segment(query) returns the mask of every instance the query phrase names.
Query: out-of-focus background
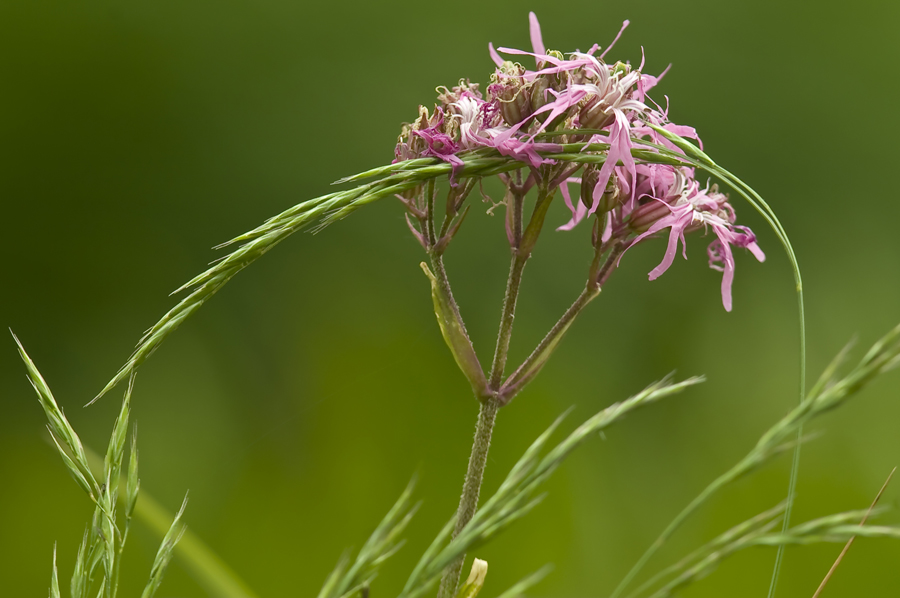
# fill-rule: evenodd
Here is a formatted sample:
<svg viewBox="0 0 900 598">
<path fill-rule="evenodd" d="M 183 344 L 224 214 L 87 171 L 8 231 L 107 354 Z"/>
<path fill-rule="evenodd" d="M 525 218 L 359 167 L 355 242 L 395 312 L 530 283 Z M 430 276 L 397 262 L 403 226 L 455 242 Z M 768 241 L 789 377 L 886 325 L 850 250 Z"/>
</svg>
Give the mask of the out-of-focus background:
<svg viewBox="0 0 900 598">
<path fill-rule="evenodd" d="M 0 4 L 0 201 L 4 233 L 0 315 L 24 343 L 87 444 L 103 447 L 122 391 L 82 409 L 124 361 L 139 337 L 176 300 L 166 295 L 222 253 L 209 249 L 295 203 L 330 191 L 332 180 L 390 161 L 399 125 L 434 98 L 433 88 L 467 77 L 485 84 L 492 69 L 487 43 L 528 48 L 527 10 L 537 10 L 547 47 L 569 50 L 610 43 L 625 18 L 633 22 L 609 57 L 639 63 L 643 46 L 649 74 L 674 66 L 653 95 L 670 98 L 672 120 L 697 127 L 711 156 L 761 191 L 781 217 L 802 263 L 808 306 L 810 377 L 854 336 L 862 349 L 900 320 L 900 192 L 897 187 L 900 3 L 881 0 L 845 2 L 568 2 L 554 5 L 504 2 L 113 2 L 59 3 L 10 0 Z M 456 507 L 478 406 L 440 337 L 419 263 L 423 257 L 395 201 L 386 199 L 317 235 L 297 234 L 243 273 L 181 329 L 140 369 L 133 412 L 139 424 L 142 487 L 173 511 L 189 488 L 188 522 L 261 596 L 312 596 L 347 546 L 358 548 L 415 472 L 423 506 L 409 532 L 409 541 L 372 586 L 373 597 L 396 593 L 425 546 Z M 548 484 L 549 496 L 527 519 L 475 554 L 491 563 L 485 593 L 493 596 L 549 561 L 557 568 L 531 595 L 604 597 L 667 522 L 705 485 L 739 458 L 798 398 L 797 312 L 790 270 L 779 244 L 758 216 L 736 199 L 740 220 L 756 230 L 769 259 L 762 265 L 742 251 L 737 257 L 734 312 L 721 309 L 718 273 L 707 269 L 704 238 L 689 237 L 689 256 L 652 284 L 645 277 L 665 251 L 661 240 L 631 251 L 601 297 L 585 313 L 537 381 L 500 415 L 484 488 L 491 493 L 526 446 L 560 413 L 574 406 L 564 430 L 670 372 L 708 375 L 710 382 L 670 402 L 639 412 L 581 449 Z M 68 579 L 90 506 L 42 436 L 43 417 L 9 337 L 0 344 L 0 595 L 41 595 L 49 582 L 53 542 L 57 542 L 61 575 Z M 893 373 L 814 427 L 822 436 L 805 447 L 795 520 L 866 506 L 900 457 L 898 375 Z M 489 217 L 478 199 L 446 261 L 477 349 L 486 357 L 492 348 L 508 262 L 501 217 Z M 590 258 L 587 228 L 567 234 L 547 231 L 527 269 L 512 358 L 522 359 L 578 293 Z M 719 495 L 660 555 L 650 572 L 742 519 L 777 503 L 785 493 L 790 460 L 786 456 Z M 900 543 L 859 540 L 829 585 L 827 596 L 881 595 L 900 584 Z M 741 553 L 685 596 L 761 596 L 767 588 L 774 550 Z M 840 548 L 832 545 L 787 550 L 781 596 L 811 595 Z M 124 570 L 124 595 L 137 595 L 159 540 L 137 523 Z M 175 560 L 160 593 L 165 597 L 205 595 Z M 900 487 L 892 487 L 882 502 L 896 504 Z M 567 220 L 560 202 L 550 220 Z"/>
</svg>

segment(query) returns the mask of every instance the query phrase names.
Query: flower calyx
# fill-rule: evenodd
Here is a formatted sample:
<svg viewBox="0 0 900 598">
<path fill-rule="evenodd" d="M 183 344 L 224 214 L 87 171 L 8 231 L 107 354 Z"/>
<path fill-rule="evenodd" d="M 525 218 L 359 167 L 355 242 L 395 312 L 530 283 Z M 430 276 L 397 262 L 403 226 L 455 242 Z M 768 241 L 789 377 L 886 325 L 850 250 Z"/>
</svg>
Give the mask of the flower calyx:
<svg viewBox="0 0 900 598">
<path fill-rule="evenodd" d="M 529 118 L 534 110 L 531 98 L 531 85 L 525 81 L 524 76 L 527 71 L 523 65 L 506 60 L 491 77 L 492 82 L 488 87 L 488 101 L 493 103 L 497 108 L 504 121 L 510 125 L 516 125 Z"/>
</svg>

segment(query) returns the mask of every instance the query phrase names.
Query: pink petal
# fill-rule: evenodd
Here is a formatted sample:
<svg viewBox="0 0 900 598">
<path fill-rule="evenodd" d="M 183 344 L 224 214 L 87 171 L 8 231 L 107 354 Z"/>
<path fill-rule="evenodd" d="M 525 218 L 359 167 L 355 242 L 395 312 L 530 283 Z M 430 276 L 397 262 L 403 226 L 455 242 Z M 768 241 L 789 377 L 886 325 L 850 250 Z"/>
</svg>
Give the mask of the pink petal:
<svg viewBox="0 0 900 598">
<path fill-rule="evenodd" d="M 612 234 L 613 226 L 612 224 L 613 218 L 609 216 L 606 220 L 605 228 L 603 233 L 601 237 L 601 242 L 605 243 L 611 238 Z"/>
<path fill-rule="evenodd" d="M 508 54 L 519 55 L 526 55 L 534 57 L 539 60 L 559 66 L 563 66 L 564 64 L 577 61 L 561 60 L 552 56 L 545 54 L 525 51 L 512 48 L 500 47 L 496 51 Z"/>
<path fill-rule="evenodd" d="M 545 49 L 542 40 L 540 25 L 534 12 L 530 12 L 529 15 L 530 31 L 530 35 L 534 53 L 541 55 L 545 54 Z"/>
<path fill-rule="evenodd" d="M 565 204 L 573 214 L 571 220 L 567 223 L 557 228 L 556 230 L 566 231 L 571 230 L 581 221 L 583 220 L 587 213 L 587 209 L 579 199 L 574 207 L 572 201 L 568 188 L 567 180 L 560 185 L 560 191 L 564 199 Z"/>
<path fill-rule="evenodd" d="M 597 185 L 605 189 L 617 163 L 621 160 L 624 168 L 631 177 L 629 185 L 631 189 L 630 198 L 626 208 L 633 205 L 635 197 L 634 192 L 636 184 L 636 168 L 631 152 L 631 143 L 629 133 L 629 125 L 626 117 L 620 110 L 615 109 L 615 119 L 610 127 L 610 147 L 607 158 L 600 170 Z M 598 202 L 596 199 L 589 213 L 593 213 L 597 209 Z"/>
<path fill-rule="evenodd" d="M 735 264 L 728 237 L 731 232 L 726 229 L 714 226 L 713 229 L 721 243 L 722 256 L 720 256 L 723 264 L 723 276 L 721 290 L 724 309 L 729 312 L 732 310 L 732 284 L 734 277 Z"/>
<path fill-rule="evenodd" d="M 612 48 L 619 39 L 626 28 L 629 26 L 630 22 L 629 20 L 625 20 L 620 30 L 617 35 L 612 42 L 600 56 L 601 61 L 608 51 L 612 49 Z"/>
<path fill-rule="evenodd" d="M 492 43 L 489 42 L 489 52 L 492 59 L 498 67 L 502 66 L 503 62 L 504 62 L 495 49 Z"/>
<path fill-rule="evenodd" d="M 680 238 L 684 246 L 683 232 L 689 221 L 682 218 L 671 226 L 667 247 L 664 257 L 660 264 L 649 273 L 649 280 L 654 280 L 663 274 L 672 264 L 678 248 L 678 241 Z"/>
</svg>

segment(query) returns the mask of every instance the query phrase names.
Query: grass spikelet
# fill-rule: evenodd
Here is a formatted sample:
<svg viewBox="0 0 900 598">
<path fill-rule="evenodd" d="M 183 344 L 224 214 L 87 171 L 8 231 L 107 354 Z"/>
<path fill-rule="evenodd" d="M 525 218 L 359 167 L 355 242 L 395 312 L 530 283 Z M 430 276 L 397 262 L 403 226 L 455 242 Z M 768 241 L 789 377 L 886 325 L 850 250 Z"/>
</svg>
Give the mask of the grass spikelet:
<svg viewBox="0 0 900 598">
<path fill-rule="evenodd" d="M 500 487 L 479 509 L 471 520 L 455 538 L 444 544 L 454 526 L 452 522 L 446 525 L 420 560 L 401 593 L 399 598 L 416 598 L 424 594 L 439 580 L 443 570 L 460 556 L 488 541 L 498 533 L 525 515 L 539 503 L 544 496 L 537 494 L 537 489 L 562 463 L 567 456 L 585 441 L 634 410 L 674 395 L 693 385 L 703 381 L 703 377 L 694 377 L 678 383 L 671 383 L 668 379 L 652 384 L 635 396 L 600 411 L 581 425 L 541 458 L 539 454 L 562 419 L 557 419 L 529 448 L 513 467 Z"/>
<path fill-rule="evenodd" d="M 852 524 L 868 511 L 849 511 L 812 520 L 783 531 L 772 532 L 779 522 L 778 518 L 734 538 L 718 538 L 699 551 L 700 556 L 695 562 L 653 594 L 649 598 L 667 598 L 683 587 L 703 577 L 724 560 L 738 551 L 755 546 L 766 546 L 805 545 L 826 542 L 843 542 L 854 536 L 870 537 L 900 538 L 900 527 Z"/>
<path fill-rule="evenodd" d="M 50 586 L 49 593 L 50 598 L 60 598 L 60 593 L 58 579 L 56 551 L 56 546 L 54 543 L 52 569 L 51 582 Z"/>
<path fill-rule="evenodd" d="M 318 594 L 318 598 L 341 598 L 357 595 L 368 587 L 381 565 L 404 544 L 400 538 L 419 506 L 410 504 L 416 480 L 412 480 L 395 503 L 370 536 L 351 565 L 346 555 L 339 561 Z"/>
<path fill-rule="evenodd" d="M 181 538 L 185 530 L 185 526 L 181 522 L 181 518 L 187 505 L 188 497 L 186 494 L 184 500 L 173 521 L 163 539 L 156 555 L 152 566 L 149 580 L 142 594 L 142 598 L 152 598 L 160 586 L 165 571 L 172 557 L 172 553 L 175 546 Z"/>
<path fill-rule="evenodd" d="M 135 511 L 140 485 L 140 481 L 138 475 L 138 452 L 136 444 L 137 434 L 137 426 L 135 425 L 133 429 L 129 454 L 129 462 L 126 479 L 125 508 L 126 528 Z"/>
<path fill-rule="evenodd" d="M 805 424 L 822 414 L 839 406 L 859 391 L 876 376 L 890 369 L 900 353 L 900 326 L 897 326 L 877 342 L 845 377 L 837 380 L 833 377 L 846 352 L 842 352 L 828 367 L 805 401 L 801 403 L 763 434 L 757 443 L 740 461 L 710 484 L 690 503 L 680 512 L 641 557 L 612 594 L 617 597 L 655 553 L 690 516 L 722 488 L 766 463 L 792 445 Z M 790 504 L 789 498 L 785 508 L 786 518 Z"/>
<path fill-rule="evenodd" d="M 44 379 L 17 337 L 11 333 L 17 345 L 19 353 L 26 367 L 29 380 L 37 395 L 48 421 L 48 427 L 67 468 L 79 484 L 93 500 L 99 495 L 99 486 L 88 465 L 83 446 L 80 439 L 63 413 Z M 65 448 L 57 440 L 61 440 Z M 65 453 L 69 451 L 71 457 Z"/>
</svg>

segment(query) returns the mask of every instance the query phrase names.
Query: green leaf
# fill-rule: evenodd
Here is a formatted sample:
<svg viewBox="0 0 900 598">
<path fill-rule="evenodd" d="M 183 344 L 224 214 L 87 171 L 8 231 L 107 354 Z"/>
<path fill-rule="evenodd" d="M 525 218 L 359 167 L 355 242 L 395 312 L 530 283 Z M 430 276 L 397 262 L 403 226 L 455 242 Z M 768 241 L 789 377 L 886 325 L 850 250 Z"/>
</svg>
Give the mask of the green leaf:
<svg viewBox="0 0 900 598">
<path fill-rule="evenodd" d="M 431 271 L 426 263 L 422 262 L 420 266 L 431 284 L 432 296 L 435 314 L 443 337 L 459 368 L 469 381 L 477 397 L 485 399 L 491 395 L 483 370 L 469 338 L 453 307 L 452 299 L 446 289 Z"/>
</svg>

